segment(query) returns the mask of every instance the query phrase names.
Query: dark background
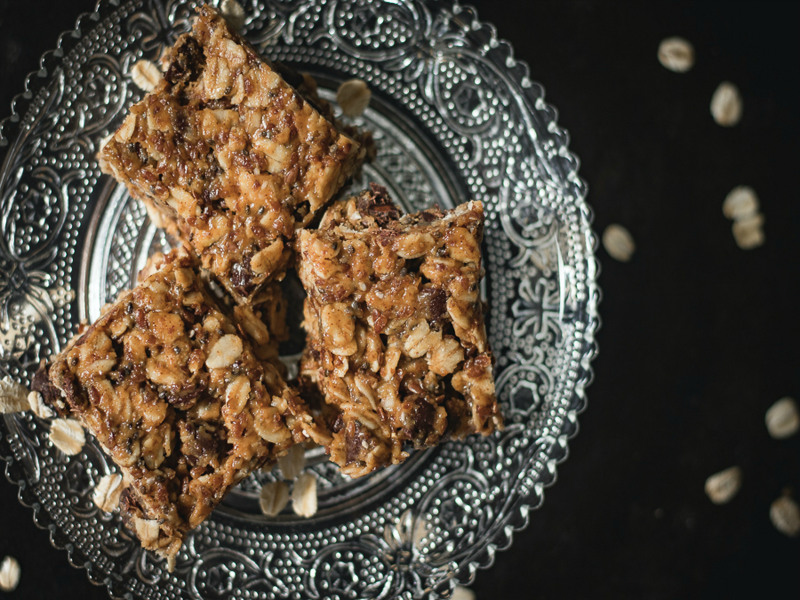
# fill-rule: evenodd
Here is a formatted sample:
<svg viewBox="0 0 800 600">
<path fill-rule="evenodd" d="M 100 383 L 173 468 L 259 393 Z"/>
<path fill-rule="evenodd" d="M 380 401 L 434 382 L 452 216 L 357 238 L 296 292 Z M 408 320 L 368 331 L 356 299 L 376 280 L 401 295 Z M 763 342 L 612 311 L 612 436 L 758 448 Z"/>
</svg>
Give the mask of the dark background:
<svg viewBox="0 0 800 600">
<path fill-rule="evenodd" d="M 603 325 L 588 409 L 581 417 L 581 434 L 570 443 L 570 459 L 559 468 L 559 480 L 508 551 L 498 553 L 493 569 L 479 572 L 473 588 L 479 600 L 499 598 L 687 598 L 800 597 L 800 538 L 789 539 L 773 528 L 768 517 L 770 503 L 788 486 L 800 494 L 800 435 L 784 441 L 771 440 L 764 425 L 765 409 L 782 396 L 800 397 L 800 321 L 797 316 L 800 287 L 800 195 L 798 187 L 798 77 L 800 70 L 796 22 L 788 4 L 697 3 L 473 0 L 483 20 L 491 21 L 547 91 L 547 100 L 559 109 L 559 123 L 572 134 L 571 149 L 580 157 L 598 232 L 614 221 L 630 229 L 638 245 L 631 263 L 617 263 L 600 248 Z M 65 553 L 51 548 L 47 533 L 33 526 L 31 511 L 16 502 L 16 489 L 3 478 L 0 482 L 0 557 L 8 553 L 19 559 L 23 576 L 14 598 L 107 598 L 105 589 L 90 585 L 83 571 L 69 567 Z M 41 52 L 54 48 L 59 32 L 72 27 L 78 14 L 93 9 L 94 0 L 0 0 L 0 119 L 10 114 L 10 98 L 23 90 L 25 74 L 37 68 Z M 751 252 L 738 249 L 720 207 L 729 190 L 743 183 L 758 191 L 766 221 L 766 245 Z M 723 79 L 737 83 L 744 98 L 742 123 L 729 129 L 714 124 L 709 112 L 710 95 Z M 696 65 L 688 74 L 675 74 L 660 66 L 655 55 L 661 38 L 679 34 L 695 44 Z M 731 465 L 740 465 L 745 475 L 742 490 L 729 505 L 713 506 L 702 490 L 707 476 Z"/>
</svg>

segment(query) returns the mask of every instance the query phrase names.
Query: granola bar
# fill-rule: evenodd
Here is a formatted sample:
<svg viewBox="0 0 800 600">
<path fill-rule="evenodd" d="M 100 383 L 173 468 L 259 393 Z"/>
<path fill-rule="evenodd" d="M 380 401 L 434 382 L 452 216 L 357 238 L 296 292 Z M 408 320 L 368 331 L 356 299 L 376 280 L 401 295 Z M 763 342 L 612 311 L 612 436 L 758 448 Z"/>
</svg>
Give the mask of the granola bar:
<svg viewBox="0 0 800 600">
<path fill-rule="evenodd" d="M 122 182 L 164 223 L 174 223 L 182 239 L 240 305 L 252 301 L 268 282 L 281 277 L 291 257 L 287 242 L 326 204 L 364 160 L 366 149 L 332 125 L 322 114 L 331 114 L 329 108 L 314 108 L 319 99 L 310 81 L 276 64 L 263 60 L 211 7 L 202 6 L 191 32 L 181 36 L 169 55 L 168 66 L 162 84 L 132 108 L 128 117 L 98 154 L 102 170 Z M 312 100 L 305 100 L 286 79 L 307 90 Z"/>
<path fill-rule="evenodd" d="M 61 416 L 74 415 L 93 433 L 120 469 L 128 485 L 120 502 L 124 520 L 137 535 L 145 548 L 173 558 L 187 533 L 206 519 L 228 490 L 254 470 L 286 453 L 292 444 L 312 439 L 318 443 L 328 442 L 328 435 L 315 424 L 303 402 L 286 384 L 272 365 L 258 360 L 240 330 L 220 311 L 199 277 L 192 259 L 173 252 L 162 258 L 155 271 L 131 291 L 126 291 L 89 329 L 36 374 L 33 386 Z"/>
<path fill-rule="evenodd" d="M 494 391 L 491 356 L 486 335 L 478 287 L 483 275 L 480 252 L 484 218 L 481 202 L 470 202 L 450 211 L 432 209 L 402 217 L 382 187 L 372 184 L 371 190 L 349 200 L 337 202 L 326 211 L 318 230 L 301 231 L 298 240 L 298 273 L 308 295 L 304 308 L 307 348 L 301 363 L 301 372 L 306 381 L 316 385 L 333 413 L 330 424 L 334 437 L 328 448 L 332 460 L 351 476 L 362 476 L 386 464 L 402 462 L 408 455 L 403 446 L 408 442 L 417 448 L 433 446 L 446 437 L 461 438 L 470 433 L 489 434 L 502 424 Z"/>
</svg>

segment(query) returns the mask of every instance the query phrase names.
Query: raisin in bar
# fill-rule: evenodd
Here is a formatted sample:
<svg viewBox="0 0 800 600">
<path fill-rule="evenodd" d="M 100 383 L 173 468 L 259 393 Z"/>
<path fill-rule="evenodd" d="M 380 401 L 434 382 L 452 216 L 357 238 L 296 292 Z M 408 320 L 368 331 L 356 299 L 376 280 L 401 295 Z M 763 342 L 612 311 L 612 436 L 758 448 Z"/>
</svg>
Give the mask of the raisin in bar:
<svg viewBox="0 0 800 600">
<path fill-rule="evenodd" d="M 119 130 L 102 146 L 99 155 L 101 169 L 126 185 L 134 196 L 144 201 L 156 221 L 175 228 L 186 245 L 195 253 L 240 305 L 250 302 L 270 280 L 280 279 L 292 255 L 287 245 L 297 229 L 304 227 L 360 166 L 368 149 L 341 132 L 320 113 L 331 113 L 327 108 L 315 108 L 316 91 L 303 77 L 261 58 L 211 7 L 202 6 L 191 32 L 181 36 L 169 55 L 167 72 L 158 87 L 132 108 Z M 313 101 L 307 101 L 285 79 L 308 91 Z"/>
<path fill-rule="evenodd" d="M 127 486 L 120 503 L 123 518 L 145 547 L 173 560 L 187 532 L 206 519 L 228 490 L 254 470 L 286 453 L 292 444 L 310 439 L 325 444 L 330 438 L 314 422 L 302 400 L 287 386 L 271 364 L 257 360 L 244 336 L 219 309 L 198 276 L 192 259 L 173 252 L 164 257 L 159 268 L 132 291 L 126 291 L 90 328 L 36 374 L 33 386 L 61 416 L 74 415 L 93 433 L 123 473 Z"/>
<path fill-rule="evenodd" d="M 318 230 L 301 231 L 298 240 L 298 273 L 308 295 L 303 312 L 308 344 L 301 363 L 301 376 L 317 386 L 328 406 L 334 408 L 330 425 L 334 435 L 328 450 L 332 459 L 347 475 L 362 476 L 386 464 L 402 462 L 407 456 L 404 446 L 407 442 L 418 448 L 433 446 L 445 437 L 460 438 L 473 432 L 487 435 L 502 424 L 495 396 L 491 357 L 486 338 L 479 287 L 483 275 L 480 252 L 484 219 L 482 203 L 470 202 L 450 211 L 433 209 L 402 217 L 382 187 L 372 184 L 371 190 L 349 200 L 337 202 L 326 211 Z"/>
</svg>

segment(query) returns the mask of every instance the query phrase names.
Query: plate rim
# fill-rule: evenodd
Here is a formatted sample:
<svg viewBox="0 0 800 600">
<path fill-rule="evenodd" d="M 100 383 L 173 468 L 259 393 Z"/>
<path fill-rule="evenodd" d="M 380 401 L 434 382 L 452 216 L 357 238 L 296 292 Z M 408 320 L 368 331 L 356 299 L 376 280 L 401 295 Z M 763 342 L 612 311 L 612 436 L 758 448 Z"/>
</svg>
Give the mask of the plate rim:
<svg viewBox="0 0 800 600">
<path fill-rule="evenodd" d="M 498 36 L 494 23 L 479 20 L 478 11 L 470 4 L 460 4 L 458 0 L 420 0 L 438 11 L 449 9 L 452 14 L 470 13 L 471 30 L 488 32 L 490 46 L 503 54 L 509 72 L 517 82 L 525 82 L 524 88 L 535 90 L 539 98 L 535 108 L 543 114 L 552 131 L 563 138 L 564 157 L 574 164 L 574 173 L 580 188 L 577 200 L 587 227 L 586 254 L 588 273 L 586 284 L 589 297 L 587 301 L 588 325 L 583 335 L 587 343 L 587 351 L 581 362 L 586 377 L 576 382 L 572 397 L 578 396 L 581 404 L 574 409 L 576 416 L 582 414 L 589 404 L 584 390 L 593 383 L 595 376 L 592 364 L 599 352 L 597 338 L 602 322 L 598 309 L 603 297 L 598 280 L 602 269 L 597 254 L 599 239 L 593 228 L 594 212 L 587 201 L 588 187 L 584 179 L 579 176 L 580 160 L 569 148 L 570 137 L 566 129 L 558 125 L 558 110 L 546 102 L 544 85 L 530 79 L 530 70 L 528 62 L 515 58 L 512 43 Z M 71 52 L 84 38 L 84 33 L 118 10 L 125 3 L 120 0 L 97 0 L 94 11 L 79 14 L 72 29 L 65 30 L 58 37 L 55 48 L 44 52 L 39 60 L 39 69 L 30 72 L 24 79 L 24 91 L 14 96 L 10 103 L 11 113 L 0 120 L 0 175 L 5 171 L 7 160 L 23 129 L 23 121 L 37 95 L 50 81 L 51 74 L 61 60 Z M 40 529 L 49 530 L 50 543 L 56 549 L 66 551 L 69 564 L 78 569 L 85 569 L 90 582 L 95 585 L 105 585 L 111 598 L 118 598 L 113 589 L 115 582 L 96 570 L 90 558 L 64 535 L 50 516 L 28 491 L 27 483 L 19 463 L 12 454 L 6 452 L 5 437 L 0 430 L 0 459 L 6 462 L 4 472 L 7 480 L 18 488 L 17 498 L 22 505 L 32 509 L 33 522 Z M 558 466 L 569 457 L 569 441 L 579 433 L 580 425 L 576 418 L 573 430 L 565 435 L 563 455 L 553 460 L 551 479 L 542 485 L 537 502 L 521 501 L 511 512 L 514 519 L 504 537 L 508 542 L 498 546 L 495 539 L 455 571 L 453 581 L 460 585 L 469 585 L 474 582 L 478 569 L 490 569 L 494 564 L 497 550 L 507 550 L 512 546 L 514 533 L 526 529 L 529 524 L 529 512 L 543 506 L 545 489 L 555 484 L 558 478 Z"/>
</svg>

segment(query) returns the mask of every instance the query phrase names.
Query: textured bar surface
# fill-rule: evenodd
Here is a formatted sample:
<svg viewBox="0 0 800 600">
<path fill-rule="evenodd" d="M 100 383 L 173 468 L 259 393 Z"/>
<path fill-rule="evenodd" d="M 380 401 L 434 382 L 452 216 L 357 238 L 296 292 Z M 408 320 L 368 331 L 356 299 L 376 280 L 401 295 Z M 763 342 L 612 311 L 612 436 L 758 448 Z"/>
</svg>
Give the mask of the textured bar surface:
<svg viewBox="0 0 800 600">
<path fill-rule="evenodd" d="M 331 459 L 351 476 L 360 476 L 391 463 L 400 463 L 408 456 L 402 447 L 408 442 L 419 448 L 433 446 L 446 437 L 461 438 L 473 432 L 487 435 L 502 424 L 495 396 L 491 356 L 487 343 L 479 285 L 483 275 L 480 252 L 484 217 L 481 202 L 470 202 L 448 212 L 432 209 L 403 217 L 380 186 L 373 184 L 371 189 L 352 199 L 337 202 L 326 211 L 318 230 L 300 231 L 298 243 L 298 272 L 308 295 L 304 309 L 308 344 L 300 369 L 306 385 L 315 384 L 325 399 L 334 438 L 329 448 Z"/>
<path fill-rule="evenodd" d="M 219 309 L 198 276 L 193 259 L 172 252 L 132 291 L 125 291 L 100 319 L 36 374 L 34 386 L 61 416 L 74 415 L 93 433 L 123 473 L 127 487 L 120 502 L 124 519 L 146 548 L 169 558 L 176 554 L 187 532 L 205 520 L 229 489 L 254 470 L 286 453 L 290 445 L 310 439 L 325 444 L 330 438 L 313 421 L 304 403 L 286 384 L 271 364 L 258 360 L 241 332 Z"/>
</svg>

